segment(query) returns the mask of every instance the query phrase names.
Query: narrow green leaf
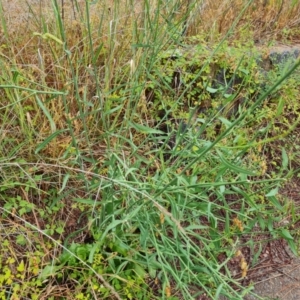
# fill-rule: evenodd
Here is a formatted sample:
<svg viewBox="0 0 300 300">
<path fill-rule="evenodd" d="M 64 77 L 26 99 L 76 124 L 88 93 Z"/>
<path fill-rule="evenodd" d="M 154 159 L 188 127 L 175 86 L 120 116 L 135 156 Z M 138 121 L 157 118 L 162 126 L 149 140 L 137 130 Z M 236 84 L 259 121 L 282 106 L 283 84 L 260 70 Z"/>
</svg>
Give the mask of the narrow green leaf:
<svg viewBox="0 0 300 300">
<path fill-rule="evenodd" d="M 63 266 L 59 266 L 49 265 L 45 267 L 42 271 L 39 276 L 39 280 L 40 278 L 42 282 L 43 281 L 47 279 L 49 277 L 51 277 L 55 275 L 62 267 Z"/>
<path fill-rule="evenodd" d="M 279 234 L 285 239 L 288 240 L 294 240 L 294 239 L 288 230 L 283 228 L 283 230 L 282 228 Z"/>
<path fill-rule="evenodd" d="M 148 266 L 148 271 L 150 278 L 155 278 L 157 273 L 157 268 L 153 268 L 152 266 Z"/>
<path fill-rule="evenodd" d="M 274 226 L 274 221 L 275 221 L 272 216 L 269 216 L 267 222 L 267 227 L 269 231 L 269 232 L 273 232 L 274 231 L 274 227 L 273 224 Z"/>
<path fill-rule="evenodd" d="M 239 174 L 244 174 L 253 176 L 257 175 L 255 173 L 249 170 L 244 169 L 238 166 L 231 163 L 227 160 L 224 157 L 221 152 L 217 150 L 217 151 L 222 162 L 228 169 L 230 169 L 235 172 Z"/>
<path fill-rule="evenodd" d="M 141 266 L 136 263 L 134 265 L 134 270 L 136 273 L 140 278 L 144 278 L 145 277 L 147 273 Z"/>
<path fill-rule="evenodd" d="M 270 196 L 272 197 L 268 197 L 268 198 L 273 205 L 281 211 L 283 210 L 283 208 L 280 204 L 275 196 Z"/>
<path fill-rule="evenodd" d="M 126 171 L 125 175 L 125 179 L 129 174 L 133 173 L 134 175 L 134 171 L 137 171 L 139 169 L 135 168 L 130 168 Z"/>
<path fill-rule="evenodd" d="M 230 227 L 230 219 L 232 218 L 230 218 L 228 210 L 226 210 L 225 213 L 226 217 L 225 218 L 225 230 L 226 234 L 230 235 L 230 230 L 231 232 Z"/>
<path fill-rule="evenodd" d="M 98 241 L 97 243 L 94 243 L 89 252 L 89 256 L 88 261 L 91 265 L 93 262 L 95 253 L 100 250 L 101 245 Z"/>
<path fill-rule="evenodd" d="M 46 33 L 41 37 L 44 39 L 51 39 L 55 41 L 57 43 L 61 45 L 63 45 L 63 41 L 62 41 L 58 38 L 52 34 L 48 33 Z"/>
<path fill-rule="evenodd" d="M 227 99 L 226 103 L 230 103 L 236 96 L 236 94 L 228 94 L 226 93 L 222 96 Z"/>
<path fill-rule="evenodd" d="M 70 174 L 67 173 L 64 177 L 61 189 L 58 191 L 58 194 L 60 194 L 65 188 L 68 181 L 70 177 Z"/>
<path fill-rule="evenodd" d="M 257 219 L 261 229 L 264 231 L 264 230 L 266 226 L 265 225 L 265 221 L 261 216 L 259 213 L 258 218 L 259 219 Z"/>
<path fill-rule="evenodd" d="M 232 122 L 231 122 L 225 118 L 224 117 L 220 117 L 218 118 L 226 127 L 226 128 L 230 127 L 232 124 Z"/>
<path fill-rule="evenodd" d="M 46 116 L 50 123 L 51 132 L 54 133 L 56 130 L 56 126 L 54 121 L 51 116 L 51 115 L 48 110 L 44 105 L 43 103 L 37 95 L 35 95 L 36 100 L 39 106 L 42 110 Z"/>
<path fill-rule="evenodd" d="M 63 42 L 58 38 L 52 34 L 49 33 L 41 34 L 37 32 L 34 32 L 33 34 L 34 36 L 38 36 L 46 40 L 51 39 L 55 41 L 57 43 L 61 45 L 63 45 Z"/>
<path fill-rule="evenodd" d="M 278 187 L 277 187 L 273 189 L 269 192 L 269 193 L 264 196 L 268 197 L 272 197 L 278 194 Z"/>
<path fill-rule="evenodd" d="M 13 78 L 13 80 L 14 84 L 18 84 L 17 79 L 20 74 L 17 70 L 12 70 Z"/>
<path fill-rule="evenodd" d="M 117 111 L 118 111 L 123 108 L 123 103 L 122 105 L 118 105 L 117 107 L 110 109 L 104 112 L 106 113 L 102 114 L 105 116 L 112 114 Z"/>
<path fill-rule="evenodd" d="M 241 68 L 237 69 L 246 75 L 249 75 L 249 70 Z"/>
<path fill-rule="evenodd" d="M 231 188 L 238 193 L 244 197 L 247 203 L 247 204 L 251 206 L 251 210 L 255 209 L 256 211 L 258 208 L 255 202 L 250 196 L 251 195 L 249 195 L 237 186 L 231 185 Z"/>
<path fill-rule="evenodd" d="M 280 97 L 277 107 L 276 117 L 277 117 L 282 114 L 285 103 L 285 101 L 283 97 Z"/>
<path fill-rule="evenodd" d="M 59 130 L 55 132 L 45 139 L 43 142 L 38 145 L 35 151 L 35 154 L 39 153 L 42 149 L 43 149 L 57 136 L 62 133 L 67 131 L 67 129 L 61 129 L 63 130 Z"/>
<path fill-rule="evenodd" d="M 163 131 L 152 128 L 139 124 L 132 122 L 129 121 L 128 123 L 135 129 L 139 132 L 145 133 L 148 134 L 164 134 L 164 132 Z"/>
<path fill-rule="evenodd" d="M 127 220 L 115 220 L 110 224 L 109 224 L 104 232 L 101 236 L 101 238 L 99 242 L 101 243 L 104 239 L 109 231 L 112 229 L 125 222 Z"/>
<path fill-rule="evenodd" d="M 207 85 L 206 89 L 208 92 L 213 94 L 217 92 L 219 90 L 208 86 Z"/>
<path fill-rule="evenodd" d="M 137 206 L 132 212 L 130 212 L 129 216 L 128 214 L 129 219 L 134 219 L 134 216 L 138 214 L 142 207 L 141 206 Z"/>
<path fill-rule="evenodd" d="M 282 147 L 282 167 L 285 169 L 287 169 L 289 160 L 288 157 L 286 150 Z"/>
<path fill-rule="evenodd" d="M 257 264 L 258 261 L 262 251 L 262 244 L 260 243 L 258 243 L 258 250 L 257 247 L 255 251 L 253 251 L 254 246 L 252 244 L 251 248 L 254 254 L 253 258 L 252 259 L 252 266 Z M 253 244 L 253 241 L 252 242 Z"/>
<path fill-rule="evenodd" d="M 293 240 L 289 239 L 290 240 L 287 240 L 289 246 L 291 250 L 295 256 L 298 256 L 299 254 L 297 250 L 297 248 L 295 242 Z"/>
<path fill-rule="evenodd" d="M 223 287 L 223 284 L 220 284 L 217 289 L 216 291 L 215 298 L 215 299 L 219 299 L 219 297 Z"/>
</svg>

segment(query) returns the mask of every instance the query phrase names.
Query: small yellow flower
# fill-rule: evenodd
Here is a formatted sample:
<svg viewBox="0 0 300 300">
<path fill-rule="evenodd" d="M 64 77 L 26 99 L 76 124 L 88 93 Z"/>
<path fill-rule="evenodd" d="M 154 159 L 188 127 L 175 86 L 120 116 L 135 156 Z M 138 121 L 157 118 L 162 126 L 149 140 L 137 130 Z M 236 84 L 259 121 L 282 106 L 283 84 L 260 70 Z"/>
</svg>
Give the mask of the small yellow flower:
<svg viewBox="0 0 300 300">
<path fill-rule="evenodd" d="M 165 295 L 168 297 L 172 296 L 171 295 L 171 287 L 170 286 L 166 286 L 165 291 Z"/>
<path fill-rule="evenodd" d="M 242 220 L 241 222 L 238 218 L 234 218 L 233 221 L 233 225 L 234 227 L 240 229 L 238 230 L 242 232 L 243 231 L 243 227 Z"/>
</svg>

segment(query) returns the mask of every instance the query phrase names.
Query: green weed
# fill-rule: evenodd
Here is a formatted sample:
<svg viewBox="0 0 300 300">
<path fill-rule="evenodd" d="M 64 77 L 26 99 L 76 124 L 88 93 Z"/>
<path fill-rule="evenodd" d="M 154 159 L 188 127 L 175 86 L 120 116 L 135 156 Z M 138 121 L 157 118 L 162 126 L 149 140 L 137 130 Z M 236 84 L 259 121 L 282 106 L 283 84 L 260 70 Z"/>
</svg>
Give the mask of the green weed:
<svg viewBox="0 0 300 300">
<path fill-rule="evenodd" d="M 297 177 L 299 149 L 297 145 L 299 124 L 298 71 L 299 60 L 273 67 L 265 73 L 261 70 L 261 56 L 254 46 L 257 31 L 250 16 L 258 16 L 255 1 L 241 1 L 233 11 L 231 1 L 223 1 L 218 8 L 212 3 L 200 4 L 196 1 L 143 2 L 139 5 L 131 1 L 73 1 L 69 3 L 54 0 L 50 3 L 25 6 L 32 17 L 27 26 L 21 26 L 12 31 L 11 19 L 5 17 L 5 4 L 0 5 L 2 28 L 0 55 L 0 131 L 0 223 L 2 237 L 0 255 L 0 298 L 63 299 L 194 299 L 198 297 L 240 299 L 253 289 L 247 280 L 263 252 L 263 243 L 284 239 L 295 254 L 298 250 L 297 205 L 281 192 L 287 183 Z M 285 7 L 277 14 L 277 23 L 270 27 L 270 34 L 282 27 L 285 15 L 293 18 L 294 12 Z M 271 20 L 277 4 L 263 9 L 266 20 Z M 204 21 L 224 8 L 208 29 Z M 284 31 L 285 39 L 297 33 L 291 29 Z"/>
</svg>

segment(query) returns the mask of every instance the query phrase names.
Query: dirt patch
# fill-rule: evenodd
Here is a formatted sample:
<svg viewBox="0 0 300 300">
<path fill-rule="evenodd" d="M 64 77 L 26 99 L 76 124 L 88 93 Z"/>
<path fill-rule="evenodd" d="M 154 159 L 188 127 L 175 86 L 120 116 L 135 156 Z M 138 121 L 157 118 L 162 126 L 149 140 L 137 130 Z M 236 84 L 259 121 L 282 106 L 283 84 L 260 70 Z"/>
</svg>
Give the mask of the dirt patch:
<svg viewBox="0 0 300 300">
<path fill-rule="evenodd" d="M 294 300 L 300 299 L 300 258 L 294 258 L 289 265 L 277 268 L 265 278 L 256 283 L 255 287 L 254 292 L 260 296 L 266 299 Z M 245 297 L 245 300 L 249 300 L 260 299 L 254 296 L 248 295 L 250 296 Z"/>
<path fill-rule="evenodd" d="M 300 258 L 295 256 L 290 250 L 288 246 L 285 246 L 285 252 L 290 256 L 290 261 L 280 265 L 274 265 L 272 269 L 264 276 L 260 278 L 256 281 L 254 292 L 261 297 L 264 297 L 265 299 L 292 300 L 296 300 L 300 299 Z M 300 191 L 300 179 L 296 179 L 288 183 L 281 192 L 281 194 L 291 200 L 294 205 L 299 205 L 300 197 L 299 199 Z M 248 295 L 250 296 L 245 297 L 245 300 L 249 300 L 260 299 L 254 296 Z M 282 220 L 288 224 L 290 216 L 287 216 L 286 220 Z M 299 222 L 295 224 L 295 229 L 300 227 Z"/>
<path fill-rule="evenodd" d="M 255 254 L 255 249 L 250 250 L 245 247 L 241 250 L 250 267 L 247 275 L 240 284 L 247 286 L 250 284 L 254 284 L 254 288 L 251 294 L 244 297 L 244 300 L 254 300 L 258 299 L 271 300 L 296 300 L 300 299 L 300 258 L 295 256 L 290 249 L 286 241 L 282 239 L 266 241 L 265 240 L 272 237 L 270 235 L 265 237 L 257 235 L 256 237 L 261 245 L 264 245 L 259 256 L 257 263 L 251 266 L 251 262 Z M 280 191 L 280 195 L 296 207 L 299 207 L 300 199 L 300 180 L 296 178 L 285 185 Z M 237 274 L 236 279 L 240 278 L 240 265 L 238 259 L 236 264 L 233 263 L 229 264 L 230 270 L 232 274 Z M 291 223 L 291 216 L 287 215 L 281 222 L 287 225 Z M 294 230 L 299 230 L 300 226 L 300 222 L 294 224 Z M 220 297 L 220 300 L 231 300 L 224 297 Z"/>
</svg>

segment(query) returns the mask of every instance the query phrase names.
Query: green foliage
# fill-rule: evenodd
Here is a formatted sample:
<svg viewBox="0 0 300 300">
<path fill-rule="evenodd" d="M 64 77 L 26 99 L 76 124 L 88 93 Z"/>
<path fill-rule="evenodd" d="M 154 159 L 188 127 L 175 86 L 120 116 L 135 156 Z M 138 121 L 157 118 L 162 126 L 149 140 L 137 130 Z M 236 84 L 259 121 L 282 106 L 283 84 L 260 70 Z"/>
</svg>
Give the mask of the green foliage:
<svg viewBox="0 0 300 300">
<path fill-rule="evenodd" d="M 147 295 L 146 289 L 147 287 L 145 282 L 147 271 L 132 257 L 128 258 L 127 248 L 122 247 L 119 243 L 114 243 L 109 240 L 105 240 L 103 244 L 98 242 L 91 244 L 80 244 L 72 243 L 68 248 L 69 251 L 62 253 L 58 259 L 57 265 L 47 265 L 39 275 L 39 279 L 44 282 L 49 277 L 54 277 L 59 281 L 75 281 L 80 285 L 81 289 L 85 289 L 87 294 L 92 294 L 92 292 L 102 299 L 109 298 L 110 293 L 110 289 L 104 286 L 94 277 L 94 273 L 84 267 L 81 262 L 89 262 L 94 271 L 100 274 L 119 274 L 111 278 L 111 284 L 118 293 L 124 295 L 123 299 L 137 299 L 142 298 L 147 299 L 151 299 L 151 294 Z M 81 298 L 80 293 L 77 297 Z"/>
<path fill-rule="evenodd" d="M 206 36 L 182 37 L 182 31 L 198 4 L 192 0 L 187 7 L 175 0 L 166 5 L 159 2 L 155 8 L 144 0 L 141 14 L 136 14 L 134 4 L 115 0 L 109 7 L 102 1 L 86 2 L 84 15 L 78 2 L 73 1 L 76 20 L 70 25 L 65 19 L 57 0 L 52 5 L 53 22 L 48 22 L 43 15 L 35 15 L 36 28 L 21 36 L 10 35 L 4 25 L 7 47 L 1 46 L 0 66 L 2 71 L 0 79 L 1 94 L 0 121 L 0 225 L 3 238 L 0 243 L 0 299 L 42 299 L 195 299 L 205 294 L 213 300 L 222 295 L 230 299 L 241 299 L 252 289 L 241 285 L 242 280 L 259 260 L 264 239 L 285 239 L 293 252 L 297 252 L 299 233 L 292 228 L 299 220 L 298 208 L 281 194 L 281 189 L 298 171 L 292 170 L 299 160 L 298 131 L 299 120 L 299 72 L 295 69 L 300 62 L 277 65 L 264 74 L 259 64 L 260 57 L 253 48 L 253 42 L 245 42 L 250 34 L 243 28 L 245 36 L 230 44 L 224 37 L 215 44 Z M 237 270 L 230 270 L 230 261 L 240 259 Z M 242 252 L 245 248 L 255 255 L 247 261 Z M 289 216 L 289 223 L 281 222 Z M 5 26 L 4 14 L 1 19 Z"/>
<path fill-rule="evenodd" d="M 158 58 L 157 65 L 151 78 L 152 83 L 148 85 L 148 92 L 153 89 L 149 100 L 153 102 L 153 115 L 164 110 L 173 112 L 168 117 L 179 118 L 183 116 L 182 111 L 187 112 L 185 117 L 189 114 L 190 108 L 196 110 L 199 115 L 203 117 L 220 113 L 224 116 L 233 117 L 239 108 L 239 105 L 244 106 L 250 106 L 254 97 L 258 95 L 255 91 L 259 88 L 261 82 L 258 76 L 258 67 L 257 65 L 258 55 L 255 51 L 245 47 L 233 48 L 224 43 L 216 48 L 200 45 L 192 47 L 188 46 L 177 49 L 164 52 Z"/>
</svg>

